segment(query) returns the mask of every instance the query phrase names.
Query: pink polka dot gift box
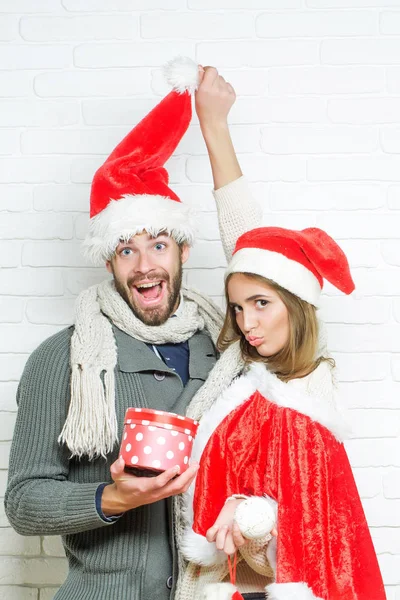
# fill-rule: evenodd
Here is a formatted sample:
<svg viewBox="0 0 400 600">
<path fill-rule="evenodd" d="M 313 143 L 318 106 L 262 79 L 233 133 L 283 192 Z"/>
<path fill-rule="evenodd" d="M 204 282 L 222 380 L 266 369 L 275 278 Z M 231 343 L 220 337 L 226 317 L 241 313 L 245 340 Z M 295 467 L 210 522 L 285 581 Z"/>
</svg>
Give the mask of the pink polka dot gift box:
<svg viewBox="0 0 400 600">
<path fill-rule="evenodd" d="M 133 467 L 157 472 L 161 472 L 176 465 L 180 466 L 180 474 L 188 468 L 192 449 L 193 441 L 198 429 L 198 422 L 190 418 L 168 412 L 144 408 L 130 408 L 126 411 L 123 436 L 120 453 L 128 467 Z"/>
</svg>

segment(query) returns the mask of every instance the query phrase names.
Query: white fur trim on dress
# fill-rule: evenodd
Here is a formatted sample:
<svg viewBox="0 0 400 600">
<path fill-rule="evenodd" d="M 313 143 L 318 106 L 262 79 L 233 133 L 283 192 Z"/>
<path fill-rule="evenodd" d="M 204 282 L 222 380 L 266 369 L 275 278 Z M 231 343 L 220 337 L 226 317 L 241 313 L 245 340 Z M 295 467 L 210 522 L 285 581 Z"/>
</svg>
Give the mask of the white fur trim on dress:
<svg viewBox="0 0 400 600">
<path fill-rule="evenodd" d="M 193 444 L 192 455 L 192 460 L 199 461 L 206 445 L 212 434 L 216 428 L 223 420 L 227 415 L 240 405 L 256 391 L 257 385 L 255 378 L 251 376 L 251 369 L 248 374 L 242 375 L 233 381 L 233 382 L 220 396 L 211 408 L 203 417 L 200 421 L 199 427 Z"/>
<path fill-rule="evenodd" d="M 221 395 L 209 410 L 202 418 L 195 438 L 193 444 L 191 456 L 191 462 L 199 462 L 205 447 L 209 439 L 216 428 L 228 414 L 254 393 L 256 389 L 255 383 L 251 377 L 242 375 L 235 380 Z M 187 533 L 189 536 L 193 522 L 193 504 L 195 485 L 195 479 L 187 490 L 183 495 L 183 516 L 186 522 L 189 526 Z"/>
<path fill-rule="evenodd" d="M 306 583 L 300 582 L 294 583 L 275 583 L 266 587 L 266 591 L 268 592 L 268 600 L 324 600 L 319 597 L 316 597 Z"/>
<path fill-rule="evenodd" d="M 167 197 L 142 194 L 144 195 L 127 195 L 118 200 L 111 200 L 107 207 L 97 215 L 90 219 L 89 231 L 84 244 L 86 255 L 96 264 L 101 264 L 111 258 L 120 241 L 128 241 L 132 236 L 145 230 L 151 235 L 156 236 L 164 232 L 174 238 L 177 243 L 185 242 L 193 246 L 195 228 L 193 216 L 191 210 L 181 202 L 175 201 Z"/>
<path fill-rule="evenodd" d="M 319 281 L 311 271 L 300 263 L 290 259 L 278 252 L 256 248 L 243 248 L 235 253 L 232 257 L 225 274 L 225 277 L 232 273 L 251 273 L 256 274 L 271 280 L 302 299 L 317 307 L 321 293 L 321 287 Z"/>
<path fill-rule="evenodd" d="M 227 556 L 224 552 L 217 549 L 215 542 L 208 542 L 205 537 L 196 533 L 191 529 L 185 532 L 181 542 L 180 549 L 186 559 L 199 565 L 208 566 L 222 564 L 227 560 Z"/>
<path fill-rule="evenodd" d="M 251 370 L 258 382 L 257 389 L 265 398 L 279 406 L 289 408 L 309 417 L 313 421 L 322 425 L 332 433 L 340 443 L 347 435 L 348 431 L 344 421 L 340 414 L 336 409 L 334 405 L 323 401 L 317 396 L 305 393 L 305 391 L 296 389 L 288 383 L 283 382 L 275 375 L 266 369 L 264 365 L 260 363 L 255 363 L 251 365 Z M 321 363 L 316 369 L 325 369 L 325 364 Z M 309 377 L 313 377 L 311 372 Z"/>
<path fill-rule="evenodd" d="M 345 437 L 346 431 L 343 420 L 332 404 L 314 395 L 308 394 L 295 388 L 289 383 L 282 382 L 261 363 L 252 363 L 247 372 L 236 379 L 221 395 L 215 402 L 208 412 L 202 417 L 192 449 L 192 460 L 199 462 L 205 447 L 214 431 L 229 413 L 233 411 L 245 401 L 257 390 L 270 401 L 280 406 L 291 408 L 307 416 L 323 425 L 333 433 L 340 442 Z M 309 377 L 315 376 L 316 372 L 325 369 L 325 363 L 321 363 Z M 330 376 L 330 370 L 323 374 L 326 379 Z M 333 387 L 331 380 L 326 383 Z"/>
<path fill-rule="evenodd" d="M 177 93 L 183 93 L 187 90 L 192 96 L 198 87 L 199 71 L 198 64 L 188 57 L 181 57 L 181 56 L 173 59 L 166 64 L 163 69 L 166 80 L 173 88 Z"/>
</svg>

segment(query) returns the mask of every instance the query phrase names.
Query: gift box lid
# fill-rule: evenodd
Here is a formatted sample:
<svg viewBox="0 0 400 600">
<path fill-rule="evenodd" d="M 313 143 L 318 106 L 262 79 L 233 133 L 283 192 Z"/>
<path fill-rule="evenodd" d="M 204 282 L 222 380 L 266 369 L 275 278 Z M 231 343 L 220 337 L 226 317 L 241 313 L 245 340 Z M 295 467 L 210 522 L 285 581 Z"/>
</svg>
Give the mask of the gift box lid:
<svg viewBox="0 0 400 600">
<path fill-rule="evenodd" d="M 140 423 L 144 425 L 154 425 L 168 429 L 172 429 L 177 430 L 192 436 L 193 437 L 196 435 L 199 423 L 191 418 L 170 412 L 144 408 L 128 408 L 125 415 L 125 425 L 133 423 Z"/>
</svg>

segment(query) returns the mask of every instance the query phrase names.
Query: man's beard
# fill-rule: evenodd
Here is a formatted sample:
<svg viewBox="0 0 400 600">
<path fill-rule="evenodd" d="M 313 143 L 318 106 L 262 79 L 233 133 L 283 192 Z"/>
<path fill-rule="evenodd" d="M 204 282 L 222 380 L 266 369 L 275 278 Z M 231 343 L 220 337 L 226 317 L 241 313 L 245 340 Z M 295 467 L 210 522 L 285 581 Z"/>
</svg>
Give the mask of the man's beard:
<svg viewBox="0 0 400 600">
<path fill-rule="evenodd" d="M 177 304 L 181 289 L 182 279 L 182 263 L 180 259 L 177 271 L 172 277 L 163 269 L 156 269 L 146 275 L 146 281 L 156 281 L 160 279 L 165 281 L 166 285 L 166 291 L 167 303 L 147 310 L 143 309 L 136 304 L 130 291 L 132 285 L 134 285 L 135 280 L 143 282 L 144 278 L 142 274 L 128 279 L 126 285 L 117 278 L 113 269 L 115 288 L 130 308 L 135 316 L 145 324 L 151 326 L 159 326 L 166 322 L 172 314 Z"/>
</svg>

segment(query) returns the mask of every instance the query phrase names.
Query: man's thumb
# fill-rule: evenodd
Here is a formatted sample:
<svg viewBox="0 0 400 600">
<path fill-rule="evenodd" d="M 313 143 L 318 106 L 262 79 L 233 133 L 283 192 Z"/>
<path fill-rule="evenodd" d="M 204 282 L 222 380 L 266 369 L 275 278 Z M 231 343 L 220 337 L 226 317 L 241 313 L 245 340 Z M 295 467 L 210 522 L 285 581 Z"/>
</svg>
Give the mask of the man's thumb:
<svg viewBox="0 0 400 600">
<path fill-rule="evenodd" d="M 120 476 L 124 471 L 125 464 L 124 460 L 121 455 L 115 462 L 111 465 L 110 470 L 113 480 L 114 480 Z"/>
</svg>

